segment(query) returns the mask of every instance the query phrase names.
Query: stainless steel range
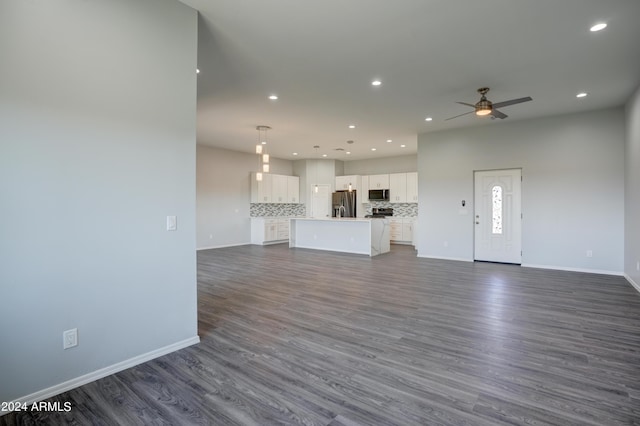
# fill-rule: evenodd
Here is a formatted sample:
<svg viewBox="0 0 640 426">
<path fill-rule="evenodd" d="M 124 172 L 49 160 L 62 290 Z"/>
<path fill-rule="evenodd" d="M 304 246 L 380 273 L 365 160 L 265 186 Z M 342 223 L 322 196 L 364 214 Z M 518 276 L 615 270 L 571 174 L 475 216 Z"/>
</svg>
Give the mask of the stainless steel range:
<svg viewBox="0 0 640 426">
<path fill-rule="evenodd" d="M 393 216 L 393 208 L 373 208 L 372 210 L 372 214 L 364 216 L 366 217 L 364 218 L 384 218 L 388 217 Z"/>
</svg>

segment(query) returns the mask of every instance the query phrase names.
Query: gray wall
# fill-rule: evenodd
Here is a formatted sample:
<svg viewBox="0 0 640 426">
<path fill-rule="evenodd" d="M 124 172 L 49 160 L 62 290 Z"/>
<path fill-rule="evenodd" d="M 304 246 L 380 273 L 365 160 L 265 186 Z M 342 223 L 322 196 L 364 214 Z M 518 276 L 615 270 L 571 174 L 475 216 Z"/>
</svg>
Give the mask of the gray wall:
<svg viewBox="0 0 640 426">
<path fill-rule="evenodd" d="M 417 172 L 417 155 L 413 155 L 400 156 L 362 160 L 348 161 L 344 162 L 344 175 L 369 175 L 395 173 Z"/>
<path fill-rule="evenodd" d="M 623 273 L 624 217 L 624 111 L 620 108 L 517 122 L 492 123 L 488 125 L 419 135 L 418 160 L 419 188 L 418 256 L 473 260 L 473 170 L 523 168 L 522 205 L 524 217 L 522 224 L 523 264 L 569 269 Z M 459 214 L 462 199 L 467 200 L 470 213 L 466 215 Z M 593 258 L 586 258 L 586 250 L 593 250 Z"/>
<path fill-rule="evenodd" d="M 625 152 L 625 253 L 624 271 L 627 278 L 640 290 L 640 273 L 638 266 L 640 262 L 640 87 L 628 102 L 626 110 L 626 118 L 627 126 Z"/>
<path fill-rule="evenodd" d="M 197 175 L 196 179 L 197 187 L 197 206 L 196 210 L 197 222 L 197 249 L 250 244 L 250 173 L 259 169 L 259 159 L 257 154 L 250 154 L 198 145 L 197 150 Z M 270 157 L 270 172 L 276 174 L 293 175 L 293 165 L 292 161 Z"/>
<path fill-rule="evenodd" d="M 53 0 L 41 1 L 3 0 L 0 5 L 0 280 L 2 307 L 0 311 L 0 402 L 30 395 L 86 374 L 184 342 L 197 341 L 197 317 L 195 251 L 195 137 L 197 12 L 174 0 L 100 0 L 88 1 Z M 80 345 L 68 350 L 62 350 L 62 332 L 77 327 Z M 178 231 L 166 232 L 166 215 L 177 215 Z"/>
</svg>

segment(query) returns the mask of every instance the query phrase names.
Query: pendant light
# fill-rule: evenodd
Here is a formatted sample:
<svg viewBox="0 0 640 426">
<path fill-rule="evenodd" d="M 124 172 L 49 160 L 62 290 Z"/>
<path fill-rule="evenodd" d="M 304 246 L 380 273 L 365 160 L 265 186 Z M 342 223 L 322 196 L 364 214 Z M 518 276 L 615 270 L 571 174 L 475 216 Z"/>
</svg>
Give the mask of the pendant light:
<svg viewBox="0 0 640 426">
<path fill-rule="evenodd" d="M 318 175 L 318 161 L 319 163 L 318 155 L 318 151 L 319 147 L 320 146 L 316 145 L 314 147 L 316 154 L 315 176 L 315 181 L 314 192 L 317 193 L 319 192 L 319 188 L 317 183 Z"/>
<path fill-rule="evenodd" d="M 255 151 L 258 156 L 259 160 L 259 170 L 256 174 L 256 181 L 263 181 L 263 173 L 269 173 L 270 169 L 269 162 L 270 156 L 266 153 L 267 137 L 267 131 L 271 129 L 271 127 L 264 125 L 260 125 L 255 128 L 258 132 L 258 143 L 256 144 Z"/>
</svg>

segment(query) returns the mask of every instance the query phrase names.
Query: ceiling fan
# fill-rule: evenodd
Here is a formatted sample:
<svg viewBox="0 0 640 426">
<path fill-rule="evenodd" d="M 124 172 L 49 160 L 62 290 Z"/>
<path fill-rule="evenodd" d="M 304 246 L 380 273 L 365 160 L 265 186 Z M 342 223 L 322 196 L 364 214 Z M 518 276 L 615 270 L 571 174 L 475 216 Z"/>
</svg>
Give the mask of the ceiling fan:
<svg viewBox="0 0 640 426">
<path fill-rule="evenodd" d="M 481 94 L 481 99 L 475 104 L 471 104 L 463 102 L 456 102 L 474 108 L 474 110 L 463 114 L 448 118 L 445 121 L 449 120 L 475 112 L 476 115 L 481 116 L 485 116 L 489 115 L 493 118 L 498 118 L 503 119 L 508 117 L 507 115 L 496 109 L 499 108 L 524 102 L 531 101 L 532 97 L 525 97 L 496 103 L 492 103 L 491 101 L 487 100 L 486 95 L 490 89 L 487 87 L 482 87 L 476 91 Z"/>
</svg>

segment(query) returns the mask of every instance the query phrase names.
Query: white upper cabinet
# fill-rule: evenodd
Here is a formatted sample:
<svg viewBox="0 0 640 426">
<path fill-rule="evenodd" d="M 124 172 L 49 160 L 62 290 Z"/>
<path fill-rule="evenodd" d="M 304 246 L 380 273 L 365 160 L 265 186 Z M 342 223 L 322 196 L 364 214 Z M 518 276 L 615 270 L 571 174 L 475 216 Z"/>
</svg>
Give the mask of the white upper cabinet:
<svg viewBox="0 0 640 426">
<path fill-rule="evenodd" d="M 395 173 L 389 175 L 390 203 L 402 203 L 407 202 L 407 178 L 406 173 Z"/>
<path fill-rule="evenodd" d="M 289 176 L 266 173 L 262 173 L 262 181 L 256 181 L 256 172 L 252 172 L 250 177 L 251 181 L 251 203 L 299 203 L 299 177 L 295 176 Z"/>
<path fill-rule="evenodd" d="M 288 203 L 288 181 L 287 176 L 279 175 L 270 175 L 272 179 L 272 203 Z"/>
<path fill-rule="evenodd" d="M 407 174 L 407 181 L 406 185 L 407 189 L 406 192 L 406 196 L 407 202 L 418 203 L 418 176 L 417 172 L 411 172 Z"/>
<path fill-rule="evenodd" d="M 390 189 L 390 174 L 383 174 L 381 175 L 369 175 L 369 189 Z"/>
<path fill-rule="evenodd" d="M 418 203 L 418 181 L 417 172 L 411 172 L 409 173 L 398 173 L 389 175 L 390 185 L 390 203 Z"/>
<path fill-rule="evenodd" d="M 361 182 L 361 176 L 357 175 L 349 175 L 347 176 L 336 176 L 335 181 L 335 187 L 336 191 L 349 190 L 349 184 L 352 190 L 359 190 Z"/>
<path fill-rule="evenodd" d="M 256 173 L 252 172 L 250 176 L 251 184 L 251 203 L 272 203 L 272 182 L 271 175 L 264 173 L 262 175 L 262 180 L 257 182 L 256 177 Z"/>
<path fill-rule="evenodd" d="M 288 203 L 300 203 L 299 177 L 297 176 L 287 176 L 287 187 Z"/>
</svg>

